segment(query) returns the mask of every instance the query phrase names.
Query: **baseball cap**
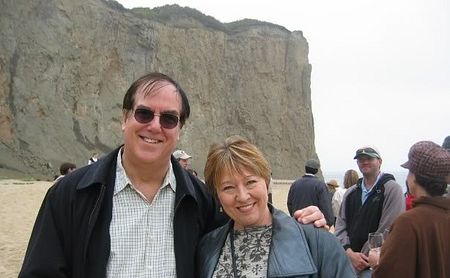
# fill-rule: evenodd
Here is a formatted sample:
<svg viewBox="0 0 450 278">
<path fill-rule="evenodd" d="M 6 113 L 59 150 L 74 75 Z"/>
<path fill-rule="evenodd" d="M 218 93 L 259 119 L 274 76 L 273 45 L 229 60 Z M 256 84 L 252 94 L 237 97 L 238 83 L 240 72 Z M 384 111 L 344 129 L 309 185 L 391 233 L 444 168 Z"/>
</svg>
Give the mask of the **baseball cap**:
<svg viewBox="0 0 450 278">
<path fill-rule="evenodd" d="M 365 155 L 374 158 L 378 158 L 380 159 L 381 157 L 377 149 L 373 147 L 362 147 L 357 150 L 355 155 L 354 158 L 355 159 L 359 158 L 360 156 Z"/>
<path fill-rule="evenodd" d="M 320 167 L 320 162 L 318 160 L 314 159 L 310 159 L 306 161 L 305 166 L 311 168 L 315 169 L 319 169 Z"/>
<path fill-rule="evenodd" d="M 421 141 L 414 144 L 410 149 L 408 155 L 408 161 L 401 165 L 404 168 L 409 169 L 412 173 L 441 181 L 445 181 L 450 174 L 450 153 L 435 143 L 430 141 Z"/>
<path fill-rule="evenodd" d="M 173 155 L 177 160 L 180 159 L 186 159 L 193 158 L 184 151 L 182 150 L 176 150 L 173 154 Z"/>
</svg>

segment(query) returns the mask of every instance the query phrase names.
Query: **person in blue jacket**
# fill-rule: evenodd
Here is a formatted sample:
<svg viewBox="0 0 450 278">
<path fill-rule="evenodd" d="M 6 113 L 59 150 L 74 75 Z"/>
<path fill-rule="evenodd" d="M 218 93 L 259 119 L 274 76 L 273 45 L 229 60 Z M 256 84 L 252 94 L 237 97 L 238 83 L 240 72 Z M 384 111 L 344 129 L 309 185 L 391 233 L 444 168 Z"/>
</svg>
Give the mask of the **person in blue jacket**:
<svg viewBox="0 0 450 278">
<path fill-rule="evenodd" d="M 270 180 L 270 165 L 262 153 L 256 146 L 239 136 L 233 136 L 226 139 L 223 143 L 212 145 L 208 154 L 204 172 L 207 184 L 217 197 L 224 211 L 231 219 L 228 223 L 205 235 L 200 242 L 197 253 L 197 277 L 203 278 L 218 277 L 339 277 L 344 278 L 357 277 L 343 249 L 332 234 L 323 229 L 316 229 L 309 225 L 300 224 L 288 215 L 269 204 L 267 191 Z"/>
</svg>

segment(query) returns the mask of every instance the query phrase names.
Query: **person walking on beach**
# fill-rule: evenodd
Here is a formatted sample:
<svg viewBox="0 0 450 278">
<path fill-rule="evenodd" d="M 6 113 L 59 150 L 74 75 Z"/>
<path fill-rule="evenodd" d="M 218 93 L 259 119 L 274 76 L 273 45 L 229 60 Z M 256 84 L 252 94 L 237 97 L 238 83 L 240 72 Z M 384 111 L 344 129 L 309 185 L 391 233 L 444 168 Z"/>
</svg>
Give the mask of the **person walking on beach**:
<svg viewBox="0 0 450 278">
<path fill-rule="evenodd" d="M 378 151 L 372 147 L 364 147 L 357 150 L 354 157 L 363 176 L 357 183 L 348 189 L 344 196 L 336 223 L 335 230 L 335 234 L 345 250 L 353 266 L 360 277 L 370 277 L 371 273 L 369 269 L 368 258 L 368 234 L 374 232 L 383 232 L 389 228 L 397 216 L 405 210 L 405 205 L 402 190 L 391 174 L 381 172 L 382 159 Z"/>
<path fill-rule="evenodd" d="M 181 168 L 172 155 L 180 136 L 180 132 L 190 114 L 189 101 L 183 89 L 169 76 L 159 73 L 150 73 L 136 80 L 127 91 L 123 99 L 122 114 L 122 129 L 124 143 L 95 163 L 79 169 L 49 189 L 38 214 L 30 239 L 19 277 L 74 277 L 78 278 L 101 277 L 195 277 L 194 260 L 197 244 L 204 234 L 225 223 L 226 219 L 222 218 L 214 199 L 201 181 Z M 322 213 L 317 208 L 311 207 L 296 214 L 305 221 L 311 220 L 318 226 L 325 225 Z"/>
<path fill-rule="evenodd" d="M 400 166 L 409 170 L 407 178 L 407 183 L 411 192 L 415 197 L 412 209 L 400 215 L 394 222 L 386 239 L 381 248 L 381 257 L 378 258 L 379 253 L 370 252 L 369 261 L 374 270 L 373 277 L 389 278 L 393 277 L 418 278 L 422 277 L 445 278 L 450 277 L 450 246 L 449 242 L 450 228 L 450 199 L 442 196 L 447 186 L 446 178 L 450 175 L 450 153 L 431 141 L 421 141 L 411 147 L 408 156 L 408 161 Z"/>
<path fill-rule="evenodd" d="M 305 175 L 294 182 L 290 188 L 287 199 L 287 207 L 290 214 L 292 216 L 296 210 L 304 208 L 313 205 L 318 207 L 324 214 L 328 225 L 331 226 L 334 224 L 334 218 L 331 206 L 331 201 L 328 194 L 328 190 L 326 184 L 314 175 L 320 170 L 320 163 L 315 159 L 308 159 L 305 164 Z"/>
</svg>

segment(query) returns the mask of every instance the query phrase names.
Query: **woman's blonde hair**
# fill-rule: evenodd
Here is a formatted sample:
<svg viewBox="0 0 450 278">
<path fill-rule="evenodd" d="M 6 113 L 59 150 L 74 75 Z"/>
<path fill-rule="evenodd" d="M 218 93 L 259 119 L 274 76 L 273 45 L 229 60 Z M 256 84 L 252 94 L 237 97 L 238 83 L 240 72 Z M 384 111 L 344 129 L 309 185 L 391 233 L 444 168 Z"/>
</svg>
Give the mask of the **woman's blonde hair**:
<svg viewBox="0 0 450 278">
<path fill-rule="evenodd" d="M 357 182 L 359 178 L 357 171 L 356 171 L 352 169 L 346 171 L 344 177 L 344 181 L 343 183 L 345 188 L 348 188 L 357 183 Z"/>
<path fill-rule="evenodd" d="M 225 173 L 230 174 L 242 174 L 243 169 L 253 174 L 261 177 L 265 180 L 267 187 L 269 184 L 271 171 L 269 163 L 262 153 L 257 147 L 241 137 L 236 135 L 227 138 L 223 143 L 211 145 L 208 154 L 204 171 L 204 175 L 206 183 L 210 190 L 216 195 L 220 180 Z"/>
</svg>

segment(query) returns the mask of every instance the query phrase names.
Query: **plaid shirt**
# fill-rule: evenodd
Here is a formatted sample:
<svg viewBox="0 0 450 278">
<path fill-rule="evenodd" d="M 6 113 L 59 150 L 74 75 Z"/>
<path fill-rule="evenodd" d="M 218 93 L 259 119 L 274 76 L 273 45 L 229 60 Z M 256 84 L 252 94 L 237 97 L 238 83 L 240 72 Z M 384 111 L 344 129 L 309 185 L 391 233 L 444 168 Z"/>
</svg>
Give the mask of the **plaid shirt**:
<svg viewBox="0 0 450 278">
<path fill-rule="evenodd" d="M 174 248 L 173 223 L 176 181 L 171 164 L 160 188 L 151 203 L 131 184 L 122 165 L 121 151 L 118 151 L 115 186 L 113 199 L 112 220 L 110 225 L 111 249 L 109 260 L 107 266 L 107 277 L 176 277 L 176 266 Z"/>
</svg>

